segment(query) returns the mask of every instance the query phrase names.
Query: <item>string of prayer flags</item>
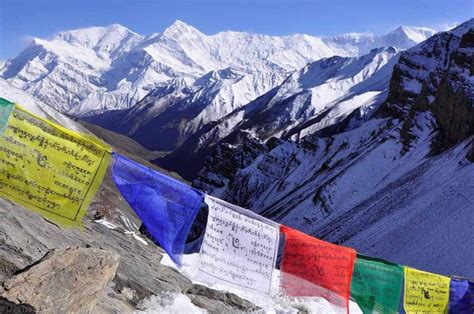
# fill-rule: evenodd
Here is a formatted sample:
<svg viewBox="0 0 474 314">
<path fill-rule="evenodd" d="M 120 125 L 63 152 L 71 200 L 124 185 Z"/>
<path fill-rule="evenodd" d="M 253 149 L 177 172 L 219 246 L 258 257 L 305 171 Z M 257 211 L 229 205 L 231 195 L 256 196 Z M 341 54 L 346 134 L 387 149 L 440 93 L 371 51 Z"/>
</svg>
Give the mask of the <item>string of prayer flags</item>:
<svg viewBox="0 0 474 314">
<path fill-rule="evenodd" d="M 450 286 L 450 279 L 451 278 L 431 273 L 422 271 L 409 267 L 405 267 L 405 278 L 404 301 L 404 308 L 407 313 L 418 313 L 422 312 L 431 313 L 446 313 L 448 309 L 449 294 Z"/>
<path fill-rule="evenodd" d="M 98 140 L 94 140 L 30 113 L 22 107 L 16 105 L 0 138 L 0 195 L 18 203 L 39 213 L 46 219 L 63 227 L 81 226 L 83 217 L 93 196 L 99 188 L 108 166 L 110 159 L 110 148 Z"/>
<path fill-rule="evenodd" d="M 336 245 L 317 239 L 286 226 L 282 225 L 280 229 L 285 236 L 285 240 L 281 270 L 281 286 L 285 294 L 292 297 L 323 297 L 333 304 L 340 307 L 344 307 L 347 313 L 348 307 L 351 280 L 356 253 L 353 249 Z"/>
<path fill-rule="evenodd" d="M 403 267 L 380 259 L 364 256 L 358 254 L 355 262 L 350 291 L 351 296 L 357 303 L 364 313 L 398 313 L 403 282 Z"/>
<path fill-rule="evenodd" d="M 219 199 L 206 195 L 205 201 L 209 208 L 208 218 L 204 237 L 199 256 L 199 262 L 197 266 L 197 272 L 200 279 L 212 284 L 230 285 L 239 288 L 244 288 L 260 293 L 269 294 L 271 290 L 272 276 L 276 261 L 279 242 L 279 225 L 250 211 L 228 203 Z"/>
<path fill-rule="evenodd" d="M 408 313 L 474 313 L 474 283 L 463 279 L 456 279 L 397 265 L 383 260 L 359 255 L 352 249 L 319 240 L 289 227 L 277 224 L 250 211 L 206 195 L 205 202 L 209 208 L 206 230 L 195 270 L 201 280 L 214 284 L 222 284 L 266 294 L 270 294 L 278 250 L 280 230 L 285 236 L 280 283 L 284 293 L 291 297 L 322 297 L 348 313 L 349 295 L 354 298 L 364 313 L 398 313 L 402 283 L 404 279 L 404 309 Z M 99 189 L 110 162 L 112 152 L 109 146 L 94 137 L 72 131 L 41 117 L 37 116 L 18 105 L 0 98 L 0 196 L 5 197 L 37 212 L 50 221 L 64 227 L 81 226 L 83 217 L 93 197 Z M 149 232 L 176 264 L 180 267 L 186 239 L 204 198 L 204 194 L 182 183 L 113 152 L 113 179 L 121 194 L 143 222 Z"/>
<path fill-rule="evenodd" d="M 2 98 L 0 98 L 0 135 L 2 134 L 6 126 L 11 113 L 13 111 L 15 104 Z"/>
<path fill-rule="evenodd" d="M 449 313 L 470 314 L 474 313 L 474 283 L 463 279 L 452 278 L 450 283 L 449 304 Z"/>
<path fill-rule="evenodd" d="M 125 199 L 141 220 L 152 236 L 178 266 L 181 266 L 181 261 L 187 236 L 202 203 L 203 197 L 202 193 L 176 180 L 115 153 L 113 153 L 113 179 L 117 187 Z"/>
</svg>

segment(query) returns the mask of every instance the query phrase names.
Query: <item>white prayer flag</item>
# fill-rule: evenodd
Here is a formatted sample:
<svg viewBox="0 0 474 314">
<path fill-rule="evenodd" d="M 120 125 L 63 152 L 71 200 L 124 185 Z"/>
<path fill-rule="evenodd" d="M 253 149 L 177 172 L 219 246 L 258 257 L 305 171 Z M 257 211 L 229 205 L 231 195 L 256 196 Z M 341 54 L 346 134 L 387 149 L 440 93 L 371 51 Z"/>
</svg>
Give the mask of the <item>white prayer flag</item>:
<svg viewBox="0 0 474 314">
<path fill-rule="evenodd" d="M 250 211 L 210 196 L 205 195 L 205 201 L 209 208 L 209 212 L 206 229 L 200 252 L 199 264 L 197 268 L 200 278 L 212 284 L 224 284 L 269 294 L 271 289 L 272 276 L 275 265 L 279 241 L 279 225 Z"/>
</svg>

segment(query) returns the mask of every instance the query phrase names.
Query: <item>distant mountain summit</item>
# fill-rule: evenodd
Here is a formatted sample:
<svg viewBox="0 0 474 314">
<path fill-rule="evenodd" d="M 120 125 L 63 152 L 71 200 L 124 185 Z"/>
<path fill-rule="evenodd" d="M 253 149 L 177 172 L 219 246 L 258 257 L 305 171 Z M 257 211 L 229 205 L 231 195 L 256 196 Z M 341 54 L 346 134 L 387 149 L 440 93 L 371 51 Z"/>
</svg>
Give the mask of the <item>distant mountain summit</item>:
<svg viewBox="0 0 474 314">
<path fill-rule="evenodd" d="M 323 40 L 327 45 L 336 51 L 338 55 L 345 55 L 349 51 L 355 55 L 365 54 L 376 47 L 394 47 L 398 49 L 407 49 L 425 40 L 435 34 L 437 32 L 433 29 L 422 27 L 418 27 L 400 26 L 400 27 L 386 34 L 380 35 L 376 35 L 369 33 L 349 33 L 337 36 L 325 38 Z"/>
<path fill-rule="evenodd" d="M 386 35 L 354 34 L 325 38 L 299 34 L 287 36 L 272 36 L 231 31 L 208 35 L 181 21 L 177 21 L 162 32 L 146 36 L 140 35 L 116 23 L 105 27 L 93 27 L 61 32 L 50 39 L 35 38 L 29 46 L 16 57 L 7 61 L 0 71 L 0 76 L 14 86 L 24 90 L 64 113 L 76 116 L 91 116 L 105 111 L 130 108 L 160 84 L 169 80 L 186 78 L 196 80 L 210 72 L 231 68 L 250 75 L 250 81 L 262 80 L 271 84 L 256 82 L 257 87 L 251 91 L 247 98 L 261 95 L 280 82 L 288 72 L 296 70 L 311 62 L 336 55 L 351 57 L 364 55 L 374 48 L 385 46 L 393 46 L 398 49 L 405 49 L 433 35 L 434 30 L 403 27 Z M 227 106 L 234 107 L 239 105 L 239 101 Z M 270 79 L 267 75 L 280 79 Z"/>
</svg>

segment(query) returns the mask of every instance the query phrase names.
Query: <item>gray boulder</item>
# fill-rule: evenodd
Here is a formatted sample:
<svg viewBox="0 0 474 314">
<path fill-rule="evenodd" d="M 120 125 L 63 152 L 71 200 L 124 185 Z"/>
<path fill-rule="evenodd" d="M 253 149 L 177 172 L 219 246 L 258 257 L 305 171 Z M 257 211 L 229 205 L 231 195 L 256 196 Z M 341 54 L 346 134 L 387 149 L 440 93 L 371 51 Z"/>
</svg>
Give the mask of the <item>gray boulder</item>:
<svg viewBox="0 0 474 314">
<path fill-rule="evenodd" d="M 4 291 L 2 296 L 13 302 L 31 304 L 38 312 L 59 313 L 72 312 L 89 313 L 93 312 L 99 299 L 108 284 L 115 276 L 119 263 L 119 255 L 114 252 L 96 248 L 77 247 L 64 249 L 54 249 L 48 252 L 41 260 L 7 280 L 3 285 Z"/>
</svg>

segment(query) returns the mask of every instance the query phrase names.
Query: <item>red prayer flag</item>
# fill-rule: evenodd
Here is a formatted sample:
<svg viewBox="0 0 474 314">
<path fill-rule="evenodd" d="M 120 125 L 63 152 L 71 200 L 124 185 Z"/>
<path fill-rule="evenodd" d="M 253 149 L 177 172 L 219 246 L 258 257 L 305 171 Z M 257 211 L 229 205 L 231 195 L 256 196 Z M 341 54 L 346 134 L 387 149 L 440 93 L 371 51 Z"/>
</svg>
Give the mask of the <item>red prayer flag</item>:
<svg viewBox="0 0 474 314">
<path fill-rule="evenodd" d="M 283 290 L 286 295 L 294 297 L 323 297 L 333 304 L 344 307 L 348 310 L 350 290 L 353 268 L 357 252 L 353 249 L 329 243 L 315 238 L 300 232 L 287 226 L 281 225 L 280 229 L 285 235 L 285 241 L 281 271 L 281 285 Z"/>
</svg>

